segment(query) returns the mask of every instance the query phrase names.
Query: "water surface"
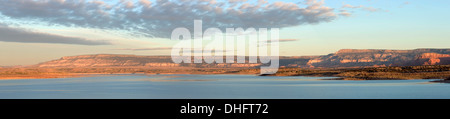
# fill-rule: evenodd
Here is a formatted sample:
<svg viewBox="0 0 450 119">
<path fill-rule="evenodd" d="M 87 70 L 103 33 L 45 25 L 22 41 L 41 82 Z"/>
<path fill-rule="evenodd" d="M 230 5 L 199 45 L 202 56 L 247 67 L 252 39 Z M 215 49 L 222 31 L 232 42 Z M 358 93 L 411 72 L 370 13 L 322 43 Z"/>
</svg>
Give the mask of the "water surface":
<svg viewBox="0 0 450 119">
<path fill-rule="evenodd" d="M 450 99 L 450 84 L 436 83 L 429 83 L 430 80 L 382 80 L 360 81 L 326 80 L 319 80 L 333 78 L 334 77 L 302 77 L 298 76 L 282 77 L 265 77 L 250 75 L 179 75 L 107 75 L 92 77 L 69 78 L 57 79 L 34 79 L 12 80 L 0 80 L 0 99 L 64 99 L 68 98 L 73 99 L 88 99 L 92 98 L 113 99 L 121 99 L 125 98 L 140 99 L 416 99 L 439 98 Z"/>
</svg>

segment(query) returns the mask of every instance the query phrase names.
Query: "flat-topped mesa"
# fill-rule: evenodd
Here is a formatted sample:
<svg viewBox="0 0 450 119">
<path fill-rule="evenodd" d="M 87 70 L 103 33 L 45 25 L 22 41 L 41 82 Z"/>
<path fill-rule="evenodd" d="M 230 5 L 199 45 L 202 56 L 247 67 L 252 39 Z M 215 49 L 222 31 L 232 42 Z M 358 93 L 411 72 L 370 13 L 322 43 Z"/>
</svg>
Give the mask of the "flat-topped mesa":
<svg viewBox="0 0 450 119">
<path fill-rule="evenodd" d="M 338 51 L 334 54 L 340 54 L 357 53 L 410 53 L 414 51 L 412 50 L 394 50 L 378 49 L 342 49 Z"/>
<path fill-rule="evenodd" d="M 450 49 L 423 49 L 405 50 L 396 50 L 378 49 L 342 49 L 338 51 L 334 54 L 341 54 L 358 53 L 435 53 L 446 54 L 450 54 Z"/>
<path fill-rule="evenodd" d="M 170 56 L 143 56 L 133 55 L 117 54 L 96 54 L 92 55 L 86 55 L 70 56 L 66 56 L 61 58 L 61 60 L 65 60 L 78 59 L 84 59 L 101 58 L 147 58 L 151 57 L 152 58 L 167 59 L 169 58 L 170 60 Z"/>
<path fill-rule="evenodd" d="M 280 56 L 280 67 L 320 68 L 329 68 L 352 67 L 369 67 L 392 66 L 407 66 L 430 65 L 445 65 L 450 64 L 450 49 L 426 49 L 404 50 L 365 49 L 343 49 L 333 54 L 318 56 L 293 56 L 289 57 L 285 56 Z M 104 54 L 99 54 L 97 55 L 86 55 L 62 57 L 60 59 L 47 62 L 36 65 L 38 67 L 115 67 L 174 67 L 172 68 L 183 67 L 210 68 L 253 68 L 262 65 L 258 63 L 252 64 L 247 62 L 243 64 L 229 63 L 215 63 L 211 64 L 203 63 L 198 64 L 194 63 L 183 63 L 179 64 L 173 63 L 171 56 L 148 56 Z"/>
<path fill-rule="evenodd" d="M 91 55 L 69 56 L 60 58 L 60 59 L 42 63 L 34 66 L 39 67 L 45 67 L 49 68 L 56 67 L 80 68 L 85 67 L 149 67 L 147 68 L 153 67 L 157 67 L 161 68 L 168 67 L 190 67 L 219 68 L 223 68 L 236 67 L 243 68 L 256 67 L 260 65 L 259 63 L 249 64 L 251 63 L 239 64 L 219 64 L 215 63 L 211 64 L 201 63 L 193 64 L 195 63 L 182 63 L 178 64 L 173 62 L 171 56 L 148 56 L 126 55 L 102 54 L 96 55 Z"/>
<path fill-rule="evenodd" d="M 362 67 L 385 66 L 404 66 L 427 65 L 443 65 L 448 64 L 448 57 L 450 54 L 450 49 L 425 49 L 403 50 L 396 50 L 374 49 L 343 49 L 336 52 L 336 53 L 316 58 L 313 58 L 307 63 L 313 67 Z"/>
<path fill-rule="evenodd" d="M 416 49 L 412 51 L 415 51 L 413 52 L 426 53 L 431 52 L 435 53 L 446 54 L 450 54 L 450 49 Z"/>
<path fill-rule="evenodd" d="M 338 51 L 334 54 L 338 54 L 353 53 L 363 53 L 376 52 L 374 50 L 366 49 L 342 49 Z"/>
<path fill-rule="evenodd" d="M 130 67 L 143 66 L 164 67 L 175 67 L 180 65 L 170 62 L 172 61 L 170 56 L 148 56 L 126 55 L 103 54 L 97 54 L 99 55 L 89 55 L 71 56 L 63 57 L 57 60 L 55 60 L 38 64 L 37 67 Z M 154 64 L 157 63 L 159 64 Z"/>
</svg>

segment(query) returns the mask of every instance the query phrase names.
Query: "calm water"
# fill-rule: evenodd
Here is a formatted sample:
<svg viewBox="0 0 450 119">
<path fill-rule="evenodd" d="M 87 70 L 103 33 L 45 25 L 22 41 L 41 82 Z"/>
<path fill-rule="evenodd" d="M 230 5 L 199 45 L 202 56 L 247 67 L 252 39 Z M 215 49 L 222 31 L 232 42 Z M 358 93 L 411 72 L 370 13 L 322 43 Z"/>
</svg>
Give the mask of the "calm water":
<svg viewBox="0 0 450 119">
<path fill-rule="evenodd" d="M 355 81 L 327 80 L 318 80 L 332 77 L 264 77 L 249 75 L 103 75 L 105 76 L 75 78 L 55 79 L 35 79 L 13 80 L 0 80 L 0 98 L 5 99 L 12 98 L 39 99 L 58 98 L 56 99 L 69 98 L 133 98 L 158 99 L 162 98 L 187 99 L 214 99 L 219 98 L 269 99 L 306 99 L 310 98 L 317 99 L 368 98 L 372 99 L 411 98 L 443 98 L 450 99 L 450 84 L 434 83 L 427 83 L 431 80 L 409 80 Z"/>
</svg>

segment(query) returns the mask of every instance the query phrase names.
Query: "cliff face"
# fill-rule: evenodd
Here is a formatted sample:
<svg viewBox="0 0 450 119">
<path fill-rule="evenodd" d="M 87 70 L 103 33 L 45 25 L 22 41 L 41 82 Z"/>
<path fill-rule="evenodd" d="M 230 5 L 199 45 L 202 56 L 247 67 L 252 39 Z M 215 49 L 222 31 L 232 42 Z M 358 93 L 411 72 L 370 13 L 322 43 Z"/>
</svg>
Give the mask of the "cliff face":
<svg viewBox="0 0 450 119">
<path fill-rule="evenodd" d="M 363 49 L 365 50 L 351 49 L 344 49 L 335 53 L 320 57 L 311 59 L 307 65 L 311 67 L 372 67 L 395 66 L 402 66 L 423 65 L 427 65 L 448 64 L 448 59 L 450 56 L 450 49 L 427 49 L 405 50 L 371 50 Z"/>
<path fill-rule="evenodd" d="M 343 49 L 335 53 L 322 56 L 308 56 L 280 57 L 280 67 L 319 68 L 321 67 L 326 68 L 353 67 L 373 67 L 396 66 L 407 66 L 430 65 L 443 65 L 450 64 L 450 49 L 427 49 L 405 50 L 375 50 Z M 102 54 L 98 55 L 88 55 L 64 57 L 60 59 L 47 62 L 36 65 L 38 67 L 164 67 L 168 68 L 185 67 L 214 68 L 247 68 L 260 66 L 260 63 L 252 64 L 247 63 L 243 64 L 234 64 L 220 63 L 208 64 L 204 63 L 200 64 L 184 64 L 186 63 L 179 64 L 173 63 L 170 56 L 147 56 L 125 55 L 113 55 Z"/>
<path fill-rule="evenodd" d="M 423 59 L 426 61 L 422 64 L 425 65 L 434 65 L 449 64 L 450 62 L 450 54 L 446 54 L 430 53 L 425 53 L 421 55 L 418 59 Z"/>
</svg>

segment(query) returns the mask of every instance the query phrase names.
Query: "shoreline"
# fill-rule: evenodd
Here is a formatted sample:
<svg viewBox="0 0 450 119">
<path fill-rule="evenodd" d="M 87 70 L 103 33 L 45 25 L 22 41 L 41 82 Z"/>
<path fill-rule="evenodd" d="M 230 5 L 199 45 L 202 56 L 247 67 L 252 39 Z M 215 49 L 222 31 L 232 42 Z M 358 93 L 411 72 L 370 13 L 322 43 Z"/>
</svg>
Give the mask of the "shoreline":
<svg viewBox="0 0 450 119">
<path fill-rule="evenodd" d="M 133 74 L 151 75 L 168 74 L 190 74 L 213 75 L 245 75 L 268 76 L 296 76 L 319 77 L 339 77 L 332 80 L 401 80 L 424 79 L 445 79 L 450 80 L 450 65 L 434 65 L 430 66 L 417 66 L 395 67 L 348 68 L 344 69 L 313 69 L 291 68 L 280 68 L 276 74 L 260 75 L 260 69 L 255 68 L 245 69 L 240 69 L 226 68 L 222 69 L 212 68 L 176 69 L 134 68 L 136 67 L 108 68 L 8 68 L 0 70 L 0 80 L 29 79 L 39 79 L 62 78 L 85 77 L 91 77 L 96 75 Z"/>
<path fill-rule="evenodd" d="M 253 75 L 255 74 L 231 73 L 214 74 L 202 73 L 72 73 L 74 74 L 60 75 L 51 75 L 53 76 L 45 75 L 32 75 L 28 76 L 24 75 L 20 76 L 0 76 L 0 81 L 3 80 L 24 80 L 43 79 L 55 79 L 72 78 L 89 77 L 93 77 L 107 75 L 145 75 L 174 74 L 190 74 L 211 75 Z M 378 80 L 418 80 L 416 79 L 385 79 L 381 78 L 373 79 L 375 78 L 367 79 L 358 78 L 344 77 L 336 77 L 337 78 L 323 79 L 318 79 L 321 80 L 339 80 L 346 81 L 344 80 L 351 81 L 359 81 Z M 450 78 L 446 78 L 448 79 L 445 79 L 429 81 L 431 83 L 450 83 Z M 334 77 L 336 76 L 305 76 L 308 77 Z M 286 77 L 284 76 L 274 76 L 277 77 Z M 257 76 L 262 76 L 260 75 L 254 75 Z M 425 79 L 420 79 L 423 80 L 427 80 Z M 299 76 L 301 75 L 296 75 Z"/>
<path fill-rule="evenodd" d="M 189 74 L 208 75 L 255 75 L 251 73 L 244 74 L 246 73 L 201 73 L 197 72 L 193 73 L 185 72 L 181 72 L 179 73 L 79 73 L 59 74 L 42 74 L 22 75 L 0 75 L 0 80 L 12 80 L 31 79 L 48 79 L 67 78 L 87 77 L 92 77 L 104 75 L 154 75 L 181 74 Z"/>
<path fill-rule="evenodd" d="M 245 75 L 266 76 L 282 77 L 289 76 L 296 76 L 315 77 L 335 77 L 337 78 L 323 79 L 319 79 L 322 80 L 374 80 L 416 80 L 416 79 L 412 79 L 390 78 L 370 78 L 364 77 L 366 78 L 358 77 L 344 77 L 340 76 L 324 75 L 275 75 L 260 75 L 252 73 L 197 73 L 191 73 L 183 72 L 181 73 L 75 73 L 63 74 L 41 75 L 22 75 L 4 76 L 0 76 L 0 80 L 16 80 L 37 79 L 47 79 L 68 78 L 89 77 L 93 77 L 105 75 L 150 75 L 181 74 L 187 74 L 208 75 Z M 442 80 L 432 81 L 429 82 L 442 83 L 450 83 L 450 78 L 444 79 L 441 78 Z M 421 79 L 422 78 L 417 78 L 417 79 Z M 436 78 L 436 79 L 440 79 L 440 78 Z"/>
<path fill-rule="evenodd" d="M 91 77 L 87 75 L 93 75 L 91 74 L 60 74 L 54 75 L 56 74 L 47 75 L 43 75 L 35 74 L 33 75 L 8 75 L 0 76 L 0 80 L 13 80 L 30 79 L 51 79 L 64 78 L 68 78 L 85 77 Z"/>
<path fill-rule="evenodd" d="M 359 68 L 335 69 L 307 69 L 291 68 L 279 69 L 278 73 L 267 75 L 261 75 L 264 76 L 307 76 L 330 77 L 340 77 L 339 80 L 403 80 L 426 79 L 445 79 L 450 80 L 450 65 L 432 65 L 428 66 L 414 66 L 392 67 L 381 67 Z"/>
</svg>

